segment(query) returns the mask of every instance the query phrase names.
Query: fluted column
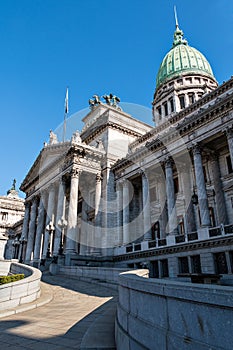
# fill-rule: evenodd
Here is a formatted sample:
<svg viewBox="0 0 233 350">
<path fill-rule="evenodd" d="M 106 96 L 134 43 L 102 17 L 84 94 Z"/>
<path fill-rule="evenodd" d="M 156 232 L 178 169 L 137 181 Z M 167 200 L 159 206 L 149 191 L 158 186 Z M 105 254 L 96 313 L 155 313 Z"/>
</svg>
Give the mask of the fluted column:
<svg viewBox="0 0 233 350">
<path fill-rule="evenodd" d="M 47 211 L 45 227 L 44 236 L 43 249 L 42 258 L 45 259 L 47 255 L 47 251 L 50 241 L 50 234 L 48 230 L 46 228 L 52 221 L 52 224 L 54 220 L 54 216 L 55 198 L 55 187 L 53 183 L 49 188 L 48 202 L 47 207 Z"/>
<path fill-rule="evenodd" d="M 74 168 L 71 172 L 70 196 L 69 202 L 68 217 L 67 235 L 66 239 L 66 243 L 65 254 L 73 254 L 75 253 L 75 249 L 77 237 L 77 217 L 78 201 L 78 197 L 79 177 L 80 173 L 78 169 Z M 69 259 L 66 259 L 66 264 L 69 264 Z"/>
<path fill-rule="evenodd" d="M 193 196 L 192 190 L 191 177 L 191 173 L 189 169 L 183 168 L 182 170 L 183 190 L 185 205 L 185 215 L 186 229 L 187 233 L 189 233 L 195 231 L 196 229 L 194 209 L 192 199 L 192 194 Z"/>
<path fill-rule="evenodd" d="M 25 213 L 23 223 L 22 233 L 21 238 L 23 238 L 23 236 L 26 240 L 28 236 L 29 219 L 30 217 L 30 202 L 26 202 L 25 205 Z"/>
<path fill-rule="evenodd" d="M 159 176 L 157 184 L 159 199 L 160 206 L 161 210 L 159 224 L 160 222 L 160 236 L 161 238 L 165 238 L 166 236 L 166 230 L 168 219 L 167 205 L 166 196 L 166 186 L 165 179 Z"/>
<path fill-rule="evenodd" d="M 120 247 L 123 243 L 123 219 L 122 215 L 123 215 L 122 211 L 123 199 L 123 191 L 122 184 L 119 180 L 116 185 L 117 187 L 117 222 L 118 240 L 118 244 Z"/>
<path fill-rule="evenodd" d="M 196 145 L 193 149 L 194 166 L 195 172 L 197 191 L 199 207 L 200 210 L 201 224 L 202 227 L 207 227 L 211 225 L 210 218 L 208 203 L 207 193 L 205 183 L 203 168 L 201 153 L 200 147 Z"/>
<path fill-rule="evenodd" d="M 167 159 L 165 163 L 166 184 L 167 204 L 168 212 L 168 216 L 169 234 L 177 234 L 177 216 L 175 202 L 175 194 L 174 185 L 173 174 L 172 163 L 171 159 Z"/>
<path fill-rule="evenodd" d="M 130 239 L 129 238 L 129 187 L 128 182 L 129 181 L 125 180 L 123 182 L 123 244 L 128 244 Z"/>
<path fill-rule="evenodd" d="M 31 261 L 31 256 L 33 249 L 33 245 L 35 237 L 36 227 L 37 210 L 38 206 L 38 199 L 36 196 L 33 200 L 30 214 L 29 229 L 27 243 L 26 251 L 25 262 L 28 263 Z"/>
<path fill-rule="evenodd" d="M 149 181 L 145 173 L 142 173 L 142 191 L 143 211 L 143 218 L 144 236 L 144 240 L 150 240 L 152 239 L 151 232 L 151 224 L 150 205 L 150 196 L 149 185 Z"/>
<path fill-rule="evenodd" d="M 226 131 L 226 133 L 228 144 L 231 160 L 232 166 L 233 168 L 233 128 L 228 128 Z"/>
<path fill-rule="evenodd" d="M 55 233 L 54 240 L 53 255 L 56 256 L 60 253 L 59 252 L 62 236 L 62 226 L 60 225 L 58 225 L 62 222 L 60 221 L 65 219 L 65 204 L 66 200 L 65 193 L 65 183 L 64 178 L 61 177 L 59 180 L 59 185 L 57 203 L 57 209 L 56 218 Z"/>
<path fill-rule="evenodd" d="M 36 263 L 38 263 L 40 259 L 41 248 L 43 231 L 44 231 L 45 215 L 45 206 L 46 194 L 47 193 L 43 192 L 41 194 L 39 206 L 38 211 L 38 216 L 36 232 L 35 244 L 34 251 L 34 256 L 33 261 Z"/>
<path fill-rule="evenodd" d="M 213 180 L 215 193 L 216 204 L 217 208 L 218 224 L 227 224 L 227 212 L 224 194 L 223 190 L 222 185 L 220 170 L 219 163 L 217 155 L 213 155 L 211 162 Z"/>
<path fill-rule="evenodd" d="M 93 253 L 96 254 L 100 254 L 101 252 L 101 210 L 100 206 L 101 196 L 101 182 L 102 178 L 100 173 L 99 172 L 96 176 L 95 198 L 95 220 L 94 237 L 93 244 L 94 242 L 93 249 Z"/>
</svg>

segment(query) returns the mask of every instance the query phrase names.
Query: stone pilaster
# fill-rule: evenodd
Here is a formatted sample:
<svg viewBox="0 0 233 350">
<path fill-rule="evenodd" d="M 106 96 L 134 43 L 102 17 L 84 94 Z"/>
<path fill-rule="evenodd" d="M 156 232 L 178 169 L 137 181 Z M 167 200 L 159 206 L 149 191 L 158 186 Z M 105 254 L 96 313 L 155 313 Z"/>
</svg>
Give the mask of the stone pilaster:
<svg viewBox="0 0 233 350">
<path fill-rule="evenodd" d="M 183 185 L 183 192 L 185 204 L 185 214 L 184 212 L 186 232 L 187 234 L 196 230 L 195 215 L 192 199 L 193 192 L 192 191 L 193 186 L 191 183 L 191 173 L 190 169 L 187 169 L 183 167 L 182 170 L 181 176 Z"/>
<path fill-rule="evenodd" d="M 143 218 L 144 236 L 144 240 L 150 240 L 152 239 L 151 232 L 151 222 L 150 203 L 150 196 L 149 185 L 149 181 L 145 173 L 142 173 L 142 190 L 143 210 Z"/>
<path fill-rule="evenodd" d="M 64 179 L 61 177 L 59 180 L 59 185 L 57 203 L 57 207 L 56 220 L 55 231 L 54 242 L 53 255 L 56 256 L 59 254 L 60 244 L 61 246 L 62 232 L 62 226 L 59 225 L 60 222 L 65 219 L 65 200 L 66 202 L 65 192 L 66 188 L 65 187 L 66 185 Z"/>
<path fill-rule="evenodd" d="M 49 190 L 48 200 L 47 209 L 46 221 L 44 234 L 44 238 L 43 249 L 42 258 L 44 259 L 46 258 L 49 245 L 50 241 L 50 234 L 48 230 L 46 228 L 51 222 L 54 223 L 54 217 L 55 199 L 55 185 L 53 184 L 51 184 L 48 190 Z"/>
<path fill-rule="evenodd" d="M 228 128 L 226 131 L 226 133 L 228 144 L 231 159 L 232 167 L 233 165 L 233 128 Z"/>
<path fill-rule="evenodd" d="M 173 176 L 172 161 L 171 159 L 167 159 L 165 163 L 166 184 L 167 203 L 168 213 L 168 217 L 169 233 L 170 235 L 175 234 L 177 234 L 177 216 L 175 202 L 176 198 L 175 197 L 174 183 Z"/>
<path fill-rule="evenodd" d="M 65 254 L 67 255 L 66 258 L 66 265 L 70 264 L 69 263 L 69 255 L 75 253 L 75 249 L 77 237 L 77 218 L 78 200 L 79 178 L 80 173 L 79 169 L 74 168 L 71 172 L 70 196 L 69 202 L 68 217 L 67 235 L 66 240 Z"/>
<path fill-rule="evenodd" d="M 204 227 L 209 227 L 211 223 L 210 222 L 210 217 L 208 203 L 207 193 L 205 183 L 203 168 L 201 153 L 200 147 L 198 145 L 193 148 L 193 153 L 194 165 L 196 181 L 198 200 L 200 212 L 201 222 L 201 226 Z"/>
<path fill-rule="evenodd" d="M 33 249 L 34 239 L 35 241 L 36 223 L 37 214 L 38 202 L 38 198 L 36 197 L 34 198 L 33 198 L 30 215 L 29 227 L 27 243 L 26 250 L 25 262 L 28 263 L 31 261 L 31 257 Z"/>
<path fill-rule="evenodd" d="M 42 237 L 44 229 L 45 221 L 45 206 L 46 194 L 47 193 L 43 192 L 41 194 L 39 206 L 38 211 L 38 218 L 37 222 L 36 235 L 34 251 L 34 256 L 33 260 L 35 263 L 36 264 L 38 263 L 40 259 L 41 249 Z"/>
<path fill-rule="evenodd" d="M 123 244 L 128 244 L 130 239 L 129 236 L 129 188 L 128 181 L 126 180 L 124 181 L 123 182 Z"/>
<path fill-rule="evenodd" d="M 223 190 L 222 185 L 220 170 L 219 163 L 217 155 L 214 155 L 211 160 L 212 175 L 213 179 L 215 194 L 216 204 L 217 208 L 218 224 L 227 224 L 228 220 L 227 219 L 227 212 L 224 194 Z"/>
</svg>

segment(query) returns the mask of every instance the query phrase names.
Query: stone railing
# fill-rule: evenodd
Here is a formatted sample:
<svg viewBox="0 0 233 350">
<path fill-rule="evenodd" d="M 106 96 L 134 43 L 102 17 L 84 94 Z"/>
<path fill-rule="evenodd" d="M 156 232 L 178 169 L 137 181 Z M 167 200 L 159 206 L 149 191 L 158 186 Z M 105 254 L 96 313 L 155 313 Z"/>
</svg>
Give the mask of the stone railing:
<svg viewBox="0 0 233 350">
<path fill-rule="evenodd" d="M 73 277 L 78 278 L 81 280 L 100 281 L 111 284 L 111 286 L 115 285 L 117 288 L 118 282 L 119 274 L 128 270 L 130 269 L 126 268 L 117 268 L 101 267 L 97 267 L 75 266 L 59 266 L 58 269 L 60 270 L 56 270 L 56 273 L 63 275 L 67 275 Z"/>
<path fill-rule="evenodd" d="M 138 349 L 136 350 L 153 349 L 177 349 L 181 350 L 196 349 L 200 349 L 204 350 L 211 349 L 232 349 L 233 337 L 232 327 L 233 321 L 233 287 L 216 285 L 196 284 L 191 283 L 157 279 L 144 278 L 146 274 L 145 270 L 139 270 L 120 274 L 119 279 L 119 300 L 116 319 L 116 330 L 115 328 L 117 350 L 121 350 Z"/>
<path fill-rule="evenodd" d="M 20 273 L 25 275 L 25 278 L 21 280 L 1 285 L 0 286 L 0 310 L 11 309 L 23 304 L 31 302 L 37 299 L 40 295 L 40 287 L 41 273 L 39 270 L 32 267 L 14 262 L 1 260 L 0 263 L 0 275 L 8 275 L 9 273 L 16 274 Z"/>
<path fill-rule="evenodd" d="M 114 256 L 125 254 L 157 248 L 168 246 L 175 246 L 173 245 L 188 243 L 197 240 L 204 240 L 218 236 L 228 235 L 229 234 L 233 234 L 233 224 L 230 225 L 223 225 L 215 227 L 201 229 L 197 231 L 182 235 L 171 235 L 164 238 L 150 241 L 144 241 L 140 243 L 131 243 L 125 246 L 119 247 L 114 248 Z"/>
</svg>

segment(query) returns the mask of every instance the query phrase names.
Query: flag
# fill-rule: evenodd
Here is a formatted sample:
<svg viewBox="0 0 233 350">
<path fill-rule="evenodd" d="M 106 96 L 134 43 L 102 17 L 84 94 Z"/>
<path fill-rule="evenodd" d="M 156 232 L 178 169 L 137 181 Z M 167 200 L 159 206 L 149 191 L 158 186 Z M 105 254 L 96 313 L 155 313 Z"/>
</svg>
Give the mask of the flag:
<svg viewBox="0 0 233 350">
<path fill-rule="evenodd" d="M 66 90 L 65 105 L 65 114 L 68 114 L 68 87 Z"/>
</svg>

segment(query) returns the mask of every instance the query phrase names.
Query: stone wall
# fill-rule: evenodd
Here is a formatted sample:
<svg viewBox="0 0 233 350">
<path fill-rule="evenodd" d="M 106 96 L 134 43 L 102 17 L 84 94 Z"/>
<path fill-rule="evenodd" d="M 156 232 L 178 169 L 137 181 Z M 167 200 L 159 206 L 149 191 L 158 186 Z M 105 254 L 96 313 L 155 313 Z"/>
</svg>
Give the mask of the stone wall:
<svg viewBox="0 0 233 350">
<path fill-rule="evenodd" d="M 149 279 L 141 277 L 142 273 L 137 273 L 142 270 L 121 274 L 119 278 L 119 301 L 116 320 L 116 342 L 118 350 L 125 350 L 134 349 L 141 350 L 148 349 L 159 350 L 164 349 L 171 350 L 180 349 L 200 350 L 215 349 L 232 349 L 233 337 L 232 329 L 233 325 L 233 288 L 228 286 L 194 284 L 186 282 L 180 282 L 168 280 Z"/>
<path fill-rule="evenodd" d="M 38 269 L 18 263 L 6 261 L 0 261 L 0 274 L 5 275 L 9 273 L 17 274 L 22 273 L 25 275 L 24 279 L 14 282 L 0 285 L 0 310 L 11 309 L 23 304 L 31 302 L 37 299 L 40 295 L 40 287 L 41 273 Z"/>
</svg>

